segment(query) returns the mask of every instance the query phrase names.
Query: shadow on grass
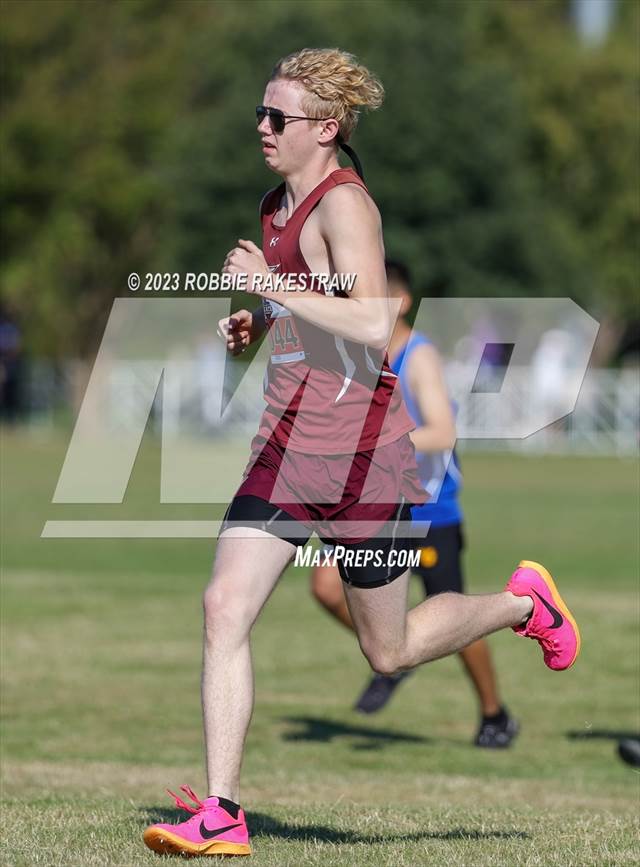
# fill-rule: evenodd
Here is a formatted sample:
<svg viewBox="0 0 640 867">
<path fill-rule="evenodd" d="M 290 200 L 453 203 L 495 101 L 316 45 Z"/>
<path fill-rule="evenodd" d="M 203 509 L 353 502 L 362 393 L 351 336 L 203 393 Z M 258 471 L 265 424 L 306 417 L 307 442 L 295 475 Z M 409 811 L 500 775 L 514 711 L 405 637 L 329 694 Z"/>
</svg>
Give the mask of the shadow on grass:
<svg viewBox="0 0 640 867">
<path fill-rule="evenodd" d="M 345 722 L 313 717 L 287 717 L 282 720 L 296 726 L 297 730 L 286 732 L 282 738 L 287 741 L 303 741 L 319 743 L 330 743 L 338 738 L 346 738 L 353 740 L 352 749 L 369 750 L 383 748 L 393 743 L 418 743 L 425 744 L 430 742 L 428 738 L 401 731 L 368 727 L 350 724 Z"/>
<path fill-rule="evenodd" d="M 321 825 L 289 824 L 262 813 L 250 813 L 248 817 L 249 826 L 253 837 L 277 837 L 300 841 L 317 841 L 338 844 L 367 844 L 401 842 L 415 842 L 426 839 L 443 840 L 522 839 L 528 839 L 530 835 L 519 831 L 491 831 L 483 832 L 461 828 L 454 828 L 444 832 L 430 831 L 420 831 L 403 834 L 364 834 L 354 831 L 337 829 Z"/>
<path fill-rule="evenodd" d="M 577 731 L 573 730 L 566 732 L 566 737 L 571 740 L 587 740 L 594 739 L 615 740 L 636 739 L 640 738 L 640 733 L 636 732 L 602 729 L 586 729 Z"/>
<path fill-rule="evenodd" d="M 422 840 L 488 840 L 492 839 L 513 840 L 531 839 L 528 833 L 516 830 L 504 831 L 488 831 L 484 832 L 457 827 L 446 831 L 420 831 L 403 834 L 363 834 L 356 831 L 337 829 L 322 825 L 283 822 L 267 814 L 249 812 L 246 817 L 252 839 L 272 837 L 300 842 L 318 842 L 336 844 L 380 844 L 398 842 L 416 842 Z M 162 822 L 175 823 L 185 820 L 188 816 L 184 811 L 174 808 L 140 807 L 139 811 L 144 825 L 153 824 Z"/>
</svg>

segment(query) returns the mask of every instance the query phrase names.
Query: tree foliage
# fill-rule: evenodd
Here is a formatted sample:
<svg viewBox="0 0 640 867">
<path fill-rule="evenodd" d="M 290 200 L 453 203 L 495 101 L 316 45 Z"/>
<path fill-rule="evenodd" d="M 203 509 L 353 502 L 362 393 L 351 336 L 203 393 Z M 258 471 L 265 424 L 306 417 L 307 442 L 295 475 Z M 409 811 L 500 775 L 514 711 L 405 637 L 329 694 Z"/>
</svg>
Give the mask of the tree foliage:
<svg viewBox="0 0 640 867">
<path fill-rule="evenodd" d="M 388 95 L 382 110 L 362 119 L 353 141 L 365 165 L 368 184 L 382 212 L 388 253 L 409 260 L 423 294 L 486 295 L 571 295 L 593 313 L 621 315 L 632 308 L 637 287 L 638 172 L 635 160 L 638 132 L 637 4 L 620 2 L 615 29 L 603 47 L 581 46 L 568 20 L 567 1 L 493 0 L 355 2 L 351 0 L 233 2 L 65 0 L 4 2 L 1 37 L 3 126 L 0 134 L 4 250 L 1 292 L 21 317 L 31 350 L 56 356 L 94 350 L 113 297 L 124 293 L 130 271 L 218 271 L 224 254 L 239 236 L 258 239 L 257 205 L 263 192 L 280 180 L 263 168 L 253 116 L 272 65 L 281 55 L 307 45 L 338 45 L 355 53 L 382 78 Z"/>
</svg>

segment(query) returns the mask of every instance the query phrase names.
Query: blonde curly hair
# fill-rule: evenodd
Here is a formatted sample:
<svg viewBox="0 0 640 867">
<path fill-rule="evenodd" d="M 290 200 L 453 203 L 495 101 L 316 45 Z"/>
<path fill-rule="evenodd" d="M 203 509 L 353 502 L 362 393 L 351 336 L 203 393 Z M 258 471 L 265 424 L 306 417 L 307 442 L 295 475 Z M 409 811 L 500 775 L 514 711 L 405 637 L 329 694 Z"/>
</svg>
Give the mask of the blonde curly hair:
<svg viewBox="0 0 640 867">
<path fill-rule="evenodd" d="M 302 110 L 309 116 L 315 118 L 335 118 L 339 125 L 339 135 L 343 142 L 347 142 L 357 125 L 360 109 L 374 110 L 380 107 L 384 98 L 384 89 L 379 79 L 366 68 L 358 63 L 356 58 L 351 54 L 336 48 L 320 49 L 306 48 L 280 59 L 274 68 L 270 80 L 282 79 L 299 83 L 306 91 L 301 101 Z"/>
</svg>

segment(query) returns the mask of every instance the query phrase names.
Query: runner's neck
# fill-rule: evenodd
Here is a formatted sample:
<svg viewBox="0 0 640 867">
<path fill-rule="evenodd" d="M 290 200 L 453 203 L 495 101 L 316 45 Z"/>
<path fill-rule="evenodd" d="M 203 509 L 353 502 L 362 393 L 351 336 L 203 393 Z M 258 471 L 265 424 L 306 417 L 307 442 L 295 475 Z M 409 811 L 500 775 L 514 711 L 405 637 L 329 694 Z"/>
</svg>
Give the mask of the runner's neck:
<svg viewBox="0 0 640 867">
<path fill-rule="evenodd" d="M 294 175 L 284 177 L 286 193 L 287 221 L 293 213 L 314 189 L 335 171 L 341 169 L 336 156 L 319 170 L 316 166 L 309 166 Z"/>
</svg>

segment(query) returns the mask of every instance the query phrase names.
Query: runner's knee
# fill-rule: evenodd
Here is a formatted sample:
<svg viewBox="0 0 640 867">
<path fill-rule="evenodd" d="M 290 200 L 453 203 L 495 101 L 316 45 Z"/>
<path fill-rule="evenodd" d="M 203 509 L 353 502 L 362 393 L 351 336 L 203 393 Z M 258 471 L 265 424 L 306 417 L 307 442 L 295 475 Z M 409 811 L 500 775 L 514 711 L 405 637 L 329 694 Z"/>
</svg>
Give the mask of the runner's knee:
<svg viewBox="0 0 640 867">
<path fill-rule="evenodd" d="M 397 648 L 372 641 L 365 641 L 361 643 L 361 648 L 364 655 L 374 672 L 381 675 L 390 676 L 395 674 L 402 670 L 403 666 L 403 656 L 400 650 Z"/>
<path fill-rule="evenodd" d="M 219 639 L 245 638 L 249 633 L 253 622 L 253 618 L 241 598 L 228 592 L 214 582 L 207 587 L 203 596 L 203 604 L 205 635 L 208 641 Z"/>
</svg>

